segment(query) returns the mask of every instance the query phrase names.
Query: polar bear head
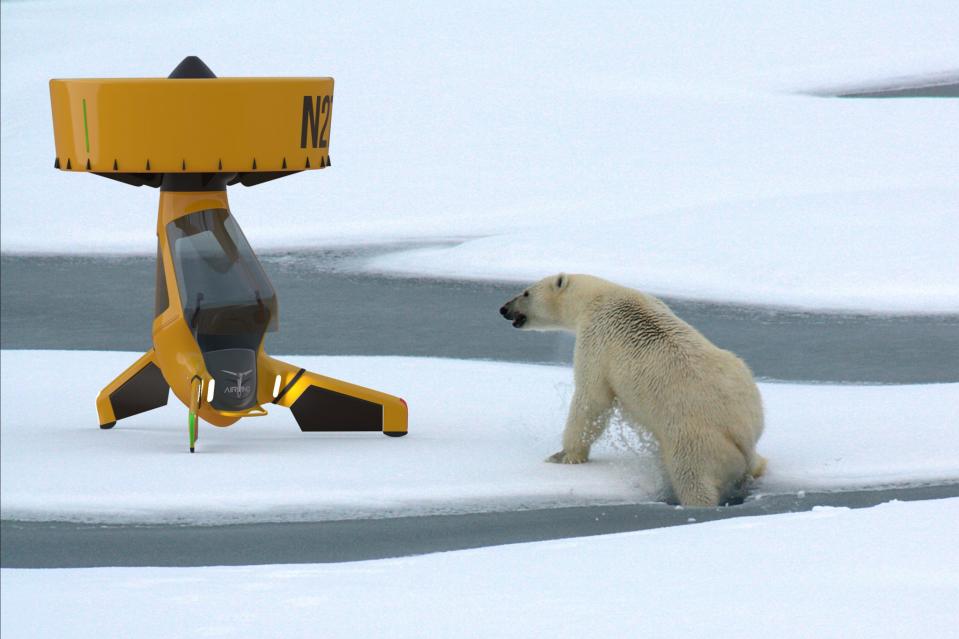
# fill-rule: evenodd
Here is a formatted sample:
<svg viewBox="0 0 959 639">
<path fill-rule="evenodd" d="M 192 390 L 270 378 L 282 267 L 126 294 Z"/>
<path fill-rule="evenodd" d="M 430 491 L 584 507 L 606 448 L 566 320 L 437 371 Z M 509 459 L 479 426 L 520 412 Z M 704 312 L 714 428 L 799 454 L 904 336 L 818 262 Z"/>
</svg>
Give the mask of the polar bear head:
<svg viewBox="0 0 959 639">
<path fill-rule="evenodd" d="M 535 330 L 554 330 L 571 329 L 568 320 L 568 304 L 564 299 L 569 288 L 570 276 L 560 273 L 543 279 L 531 285 L 500 308 L 501 315 L 506 319 L 512 321 L 512 325 L 517 328 Z"/>
</svg>

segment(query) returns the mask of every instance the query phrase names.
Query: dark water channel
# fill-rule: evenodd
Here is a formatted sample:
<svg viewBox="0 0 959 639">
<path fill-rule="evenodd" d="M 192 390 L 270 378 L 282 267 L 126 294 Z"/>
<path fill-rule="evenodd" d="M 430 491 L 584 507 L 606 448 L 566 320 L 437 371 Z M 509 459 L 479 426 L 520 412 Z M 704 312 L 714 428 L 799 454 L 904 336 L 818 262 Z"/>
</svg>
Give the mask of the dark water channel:
<svg viewBox="0 0 959 639">
<path fill-rule="evenodd" d="M 273 354 L 404 355 L 570 364 L 574 340 L 568 334 L 519 332 L 499 317 L 498 307 L 522 287 L 517 283 L 460 281 L 388 276 L 361 272 L 362 261 L 382 248 L 343 249 L 307 253 L 260 256 L 280 300 L 280 331 L 267 336 L 267 350 Z M 814 313 L 666 299 L 674 311 L 717 344 L 742 356 L 762 379 L 866 383 L 959 382 L 959 315 L 906 316 Z M 88 349 L 141 351 L 149 349 L 155 278 L 153 257 L 4 256 L 0 257 L 0 347 L 7 349 Z"/>
<path fill-rule="evenodd" d="M 894 499 L 902 501 L 959 497 L 959 484 L 821 493 L 767 495 L 738 505 L 713 508 L 680 508 L 660 503 L 562 508 L 521 511 L 317 522 L 261 523 L 206 526 L 88 524 L 64 522 L 0 522 L 0 564 L 5 568 L 68 568 L 106 566 L 190 566 L 344 562 L 413 555 L 506 544 L 606 534 L 699 523 L 728 518 L 808 511 L 817 506 L 869 507 Z"/>
<path fill-rule="evenodd" d="M 160 566 L 237 565 L 350 561 L 661 527 L 723 518 L 808 510 L 817 505 L 865 507 L 893 499 L 928 499 L 959 496 L 959 484 L 817 494 L 769 495 L 724 508 L 680 510 L 662 503 L 474 514 L 306 523 L 271 523 L 219 526 L 115 526 L 52 522 L 0 521 L 0 563 L 3 567 Z M 571 360 L 573 338 L 563 334 L 519 332 L 499 317 L 498 307 L 522 287 L 514 283 L 483 283 L 386 276 L 361 272 L 363 261 L 383 247 L 260 256 L 279 294 L 281 331 L 268 336 L 267 349 L 274 354 L 411 355 L 568 364 Z M 721 346 L 739 353 L 762 378 L 830 382 L 917 383 L 959 381 L 959 315 L 921 316 L 880 316 L 812 313 L 668 300 L 673 310 Z M 0 255 L 0 346 L 4 349 L 95 349 L 141 351 L 149 348 L 154 290 L 154 258 L 146 257 L 113 258 Z"/>
<path fill-rule="evenodd" d="M 915 86 L 890 87 L 852 91 L 840 94 L 836 97 L 849 98 L 959 98 L 959 82 L 953 81 Z"/>
</svg>

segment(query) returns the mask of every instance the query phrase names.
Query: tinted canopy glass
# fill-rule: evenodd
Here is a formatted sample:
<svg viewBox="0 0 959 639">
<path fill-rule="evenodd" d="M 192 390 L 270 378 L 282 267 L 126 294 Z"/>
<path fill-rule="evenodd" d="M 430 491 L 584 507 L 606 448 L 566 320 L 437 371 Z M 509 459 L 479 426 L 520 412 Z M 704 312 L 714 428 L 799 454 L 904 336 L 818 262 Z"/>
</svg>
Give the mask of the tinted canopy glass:
<svg viewBox="0 0 959 639">
<path fill-rule="evenodd" d="M 181 303 L 186 321 L 197 334 L 220 335 L 259 334 L 277 328 L 277 303 L 275 293 L 270 282 L 237 224 L 227 209 L 210 209 L 192 213 L 167 224 L 167 233 L 171 247 Z"/>
</svg>

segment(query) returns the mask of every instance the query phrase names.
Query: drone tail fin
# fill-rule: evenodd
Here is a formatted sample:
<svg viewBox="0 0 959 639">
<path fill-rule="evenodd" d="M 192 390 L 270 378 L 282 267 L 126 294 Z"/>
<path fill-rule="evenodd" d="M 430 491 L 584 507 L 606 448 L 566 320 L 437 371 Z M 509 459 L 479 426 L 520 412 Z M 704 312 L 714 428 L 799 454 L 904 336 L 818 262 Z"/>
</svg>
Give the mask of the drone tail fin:
<svg viewBox="0 0 959 639">
<path fill-rule="evenodd" d="M 167 404 L 170 389 L 156 363 L 154 349 L 151 348 L 116 378 L 99 393 L 96 403 L 100 426 L 104 429 L 112 428 L 118 420 L 151 410 Z"/>
<path fill-rule="evenodd" d="M 381 432 L 392 437 L 406 435 L 408 424 L 408 409 L 405 401 L 398 397 L 305 370 L 269 357 L 266 369 L 279 378 L 273 389 L 277 392 L 272 402 L 290 408 L 301 430 L 309 432 L 365 431 Z"/>
</svg>

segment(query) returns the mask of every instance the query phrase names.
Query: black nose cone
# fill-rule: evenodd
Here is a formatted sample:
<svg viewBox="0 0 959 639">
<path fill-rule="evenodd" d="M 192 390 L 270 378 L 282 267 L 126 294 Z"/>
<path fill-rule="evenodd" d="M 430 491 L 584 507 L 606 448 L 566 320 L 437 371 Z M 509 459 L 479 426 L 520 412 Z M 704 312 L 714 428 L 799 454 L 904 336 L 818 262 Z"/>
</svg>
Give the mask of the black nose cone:
<svg viewBox="0 0 959 639">
<path fill-rule="evenodd" d="M 212 71 L 198 56 L 186 56 L 180 63 L 168 76 L 169 79 L 194 79 L 217 78 Z"/>
</svg>

